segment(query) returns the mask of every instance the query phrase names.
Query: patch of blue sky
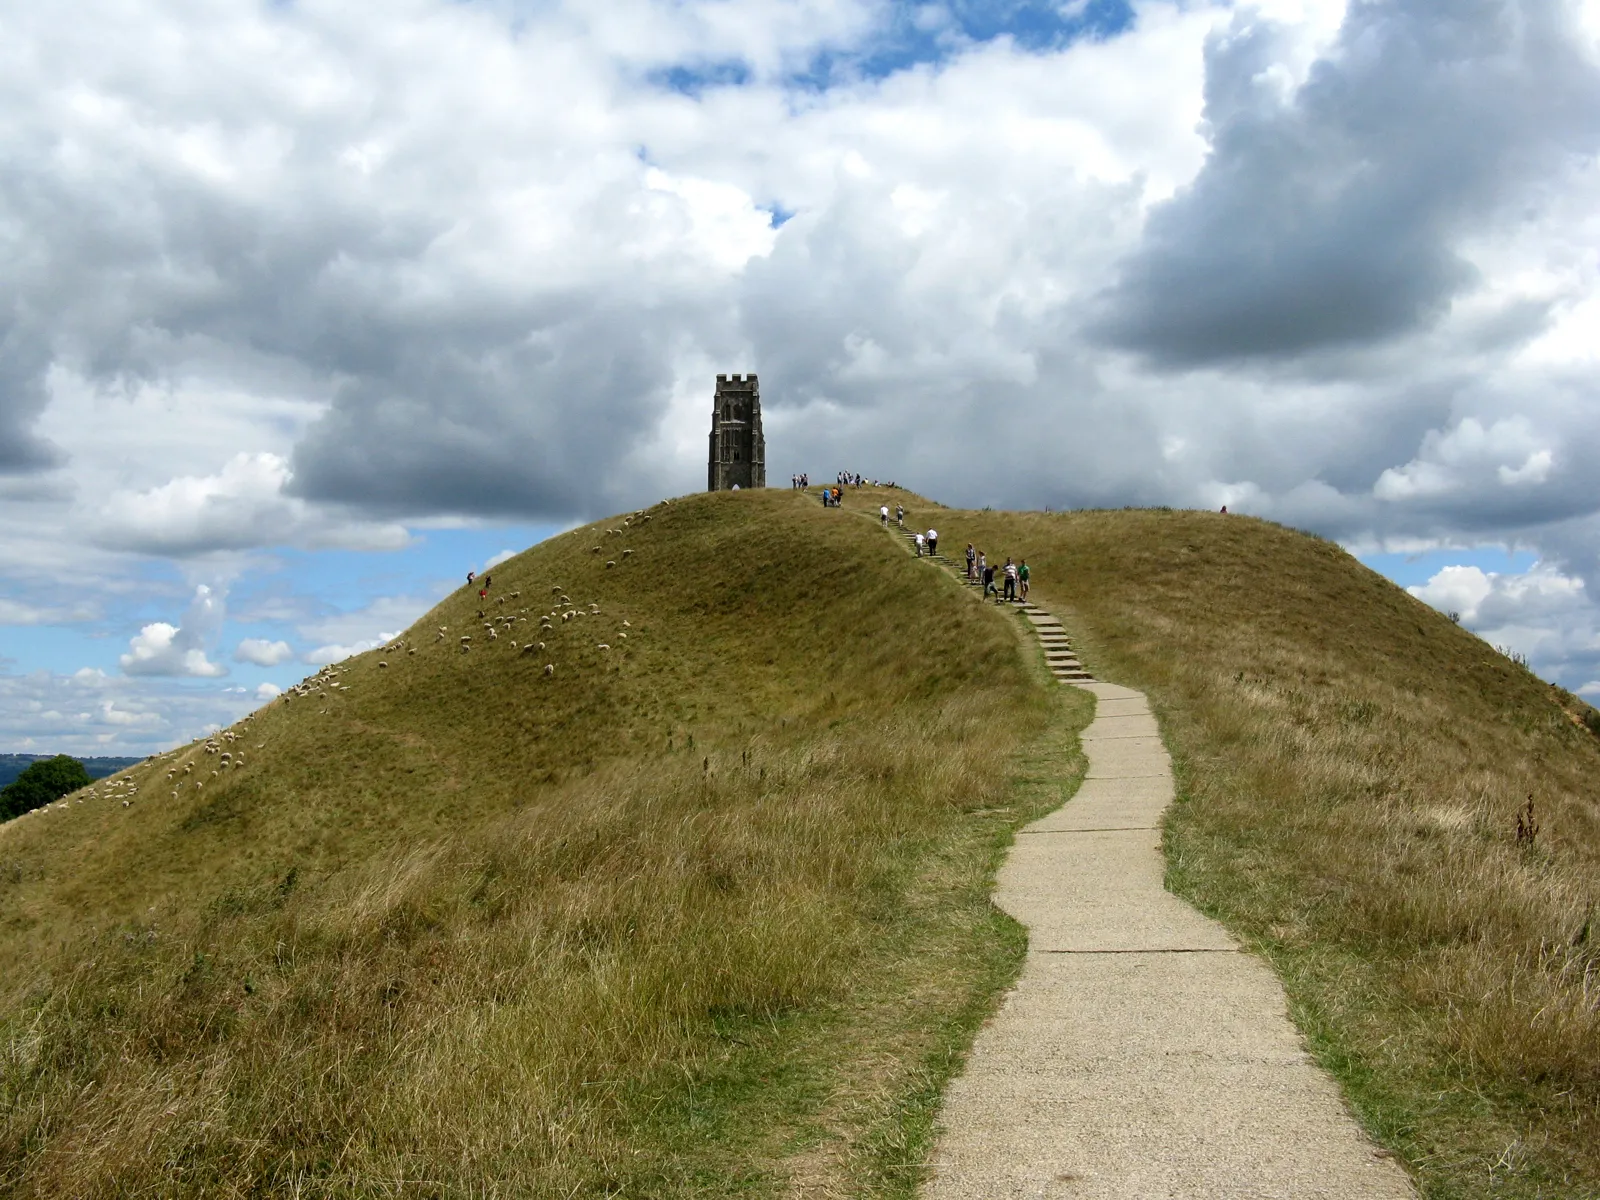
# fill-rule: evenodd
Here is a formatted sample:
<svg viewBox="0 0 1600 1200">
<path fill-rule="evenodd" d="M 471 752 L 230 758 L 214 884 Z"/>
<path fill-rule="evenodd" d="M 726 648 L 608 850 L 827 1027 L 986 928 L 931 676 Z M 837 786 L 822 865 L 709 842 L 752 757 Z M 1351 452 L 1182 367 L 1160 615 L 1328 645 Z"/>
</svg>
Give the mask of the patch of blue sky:
<svg viewBox="0 0 1600 1200">
<path fill-rule="evenodd" d="M 673 66 L 652 72 L 648 78 L 655 86 L 695 98 L 712 89 L 744 86 L 752 77 L 750 66 L 741 60 L 732 59 Z"/>
<path fill-rule="evenodd" d="M 409 601 L 418 615 L 463 581 L 468 570 L 482 571 L 489 560 L 505 551 L 520 552 L 560 531 L 560 525 L 514 525 L 420 530 L 410 546 L 398 551 L 276 551 L 261 558 L 225 586 L 226 615 L 219 633 L 206 649 L 209 660 L 229 669 L 225 682 L 253 687 L 265 681 L 281 685 L 302 677 L 308 668 L 297 656 L 314 648 L 308 628 L 391 601 Z M 87 667 L 115 675 L 134 635 L 151 622 L 181 625 L 194 593 L 171 563 L 154 561 L 137 571 L 143 585 L 136 600 L 102 597 L 103 614 L 98 620 L 50 625 L 0 626 L 0 659 L 7 674 L 26 674 L 41 670 L 65 676 Z M 237 643 L 246 638 L 288 642 L 297 658 L 269 669 L 233 660 Z M 380 629 L 376 617 L 366 639 L 395 629 Z M 392 622 L 396 608 L 383 613 Z"/>
<path fill-rule="evenodd" d="M 822 48 L 782 81 L 788 86 L 813 93 L 862 79 L 880 79 L 923 65 L 939 65 L 970 47 L 1005 38 L 1023 50 L 1038 53 L 1055 51 L 1081 40 L 1106 40 L 1127 31 L 1136 20 L 1131 0 L 946 0 L 934 3 L 895 0 L 885 8 L 885 18 L 860 44 Z M 697 99 L 708 90 L 745 86 L 755 77 L 750 65 L 741 59 L 711 59 L 683 62 L 651 72 L 648 78 L 655 86 Z"/>
<path fill-rule="evenodd" d="M 1486 574 L 1519 575 L 1527 573 L 1539 560 L 1533 552 L 1512 550 L 1497 546 L 1457 550 L 1432 550 L 1416 554 L 1380 553 L 1358 556 L 1361 562 L 1404 588 L 1425 584 L 1447 566 L 1476 567 Z"/>
<path fill-rule="evenodd" d="M 110 675 L 119 672 L 118 655 L 128 650 L 128 641 L 115 638 L 98 625 L 74 624 L 0 627 L 0 658 L 6 659 L 5 673 L 15 675 L 29 674 L 42 670 L 59 675 L 70 675 L 83 668 L 99 669 Z"/>
<path fill-rule="evenodd" d="M 887 23 L 866 43 L 849 49 L 823 51 L 788 81 L 794 86 L 817 91 L 860 78 L 879 79 L 919 66 L 940 64 L 973 45 L 1006 38 L 1023 50 L 1038 53 L 1057 51 L 1079 40 L 1107 40 L 1130 29 L 1136 16 L 1129 0 L 950 0 L 945 3 L 894 3 Z"/>
</svg>

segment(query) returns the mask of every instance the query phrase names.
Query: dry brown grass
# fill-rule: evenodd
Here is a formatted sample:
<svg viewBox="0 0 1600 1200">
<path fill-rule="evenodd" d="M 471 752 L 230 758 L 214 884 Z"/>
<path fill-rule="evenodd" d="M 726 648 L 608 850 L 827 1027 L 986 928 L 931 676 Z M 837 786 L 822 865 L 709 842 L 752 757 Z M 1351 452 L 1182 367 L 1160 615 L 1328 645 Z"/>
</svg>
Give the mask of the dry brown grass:
<svg viewBox="0 0 1600 1200">
<path fill-rule="evenodd" d="M 1148 691 L 1180 769 L 1180 801 L 1166 825 L 1171 884 L 1263 949 L 1284 976 L 1301 1023 L 1368 1123 L 1409 1162 L 1430 1196 L 1600 1196 L 1600 745 L 1549 686 L 1326 542 L 1256 520 L 1192 512 L 979 513 L 940 511 L 941 541 L 1029 559 L 1036 598 L 1063 616 L 1094 674 Z M 1541 829 L 1532 845 L 1517 843 L 1515 818 L 1531 794 Z"/>
<path fill-rule="evenodd" d="M 133 805 L 99 795 L 0 828 L 0 1192 L 16 1195 L 574 1196 L 774 1193 L 799 1173 L 834 1191 L 903 1196 L 915 1180 L 935 1098 L 970 1029 L 1019 962 L 1019 935 L 987 903 L 987 880 L 1012 827 L 1062 800 L 1077 765 L 1059 749 L 1088 713 L 1047 690 L 1007 623 L 929 578 L 870 527 L 778 492 L 675 502 L 621 535 L 577 530 L 495 569 L 497 595 L 519 590 L 534 626 L 557 586 L 602 614 L 558 623 L 535 659 L 500 641 L 460 654 L 456 634 L 478 623 L 476 595 L 454 595 L 416 627 L 416 654 L 375 652 L 347 663 L 343 691 L 272 705 L 244 726 L 245 768 L 208 773 L 217 759 L 191 747 L 127 773 Z M 1048 732 L 1056 757 L 1044 775 L 1017 776 L 1018 754 Z M 636 551 L 615 569 L 589 549 L 607 541 Z M 200 764 L 175 799 L 164 774 Z"/>
</svg>

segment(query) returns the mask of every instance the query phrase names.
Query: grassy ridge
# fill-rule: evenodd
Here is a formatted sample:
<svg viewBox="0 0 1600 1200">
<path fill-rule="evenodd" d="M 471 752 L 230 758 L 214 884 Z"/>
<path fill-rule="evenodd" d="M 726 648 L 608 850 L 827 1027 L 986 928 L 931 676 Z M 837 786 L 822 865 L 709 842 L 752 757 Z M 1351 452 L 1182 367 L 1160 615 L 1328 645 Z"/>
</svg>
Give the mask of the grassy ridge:
<svg viewBox="0 0 1600 1200">
<path fill-rule="evenodd" d="M 1022 946 L 987 902 L 987 878 L 1011 827 L 1063 799 L 1080 764 L 1064 750 L 1089 708 L 1051 690 L 1007 623 L 928 575 L 866 524 L 780 492 L 696 497 L 561 536 L 498 567 L 488 617 L 523 617 L 489 643 L 473 592 L 452 595 L 393 648 L 358 657 L 236 727 L 233 767 L 191 745 L 0 832 L 0 1189 L 16 1195 L 642 1195 L 768 1192 L 798 1178 L 826 1191 L 904 1194 L 916 1174 L 937 1089 Z M 564 595 L 589 615 L 538 625 Z"/>
<path fill-rule="evenodd" d="M 1262 948 L 1285 977 L 1299 1021 L 1370 1125 L 1409 1162 L 1430 1196 L 1600 1196 L 1600 744 L 1563 706 L 1563 695 L 1326 542 L 1257 520 L 1191 512 L 980 513 L 939 510 L 933 519 L 952 551 L 972 540 L 994 560 L 1025 555 L 1033 571 L 1035 597 L 1063 616 L 1092 672 L 1148 691 L 1180 770 L 1180 800 L 1165 829 L 1171 885 Z M 1531 795 L 1540 829 L 1532 844 L 1516 840 L 1516 816 Z"/>
</svg>

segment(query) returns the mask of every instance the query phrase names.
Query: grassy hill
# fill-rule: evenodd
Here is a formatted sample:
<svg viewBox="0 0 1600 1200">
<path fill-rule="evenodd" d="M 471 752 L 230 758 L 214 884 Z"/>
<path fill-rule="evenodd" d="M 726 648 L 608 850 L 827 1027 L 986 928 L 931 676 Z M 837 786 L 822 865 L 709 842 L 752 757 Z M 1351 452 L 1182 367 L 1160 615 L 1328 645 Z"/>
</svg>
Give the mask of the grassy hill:
<svg viewBox="0 0 1600 1200">
<path fill-rule="evenodd" d="M 189 746 L 0 830 L 0 1188 L 21 1195 L 907 1195 L 915 1182 L 938 1092 L 975 1026 L 1018 965 L 1022 939 L 986 902 L 989 875 L 1014 827 L 1069 795 L 1081 770 L 1073 735 L 1090 717 L 1083 694 L 1052 686 L 1018 621 L 907 554 L 863 510 L 900 500 L 954 552 L 967 542 L 1031 561 L 1035 597 L 1064 618 L 1094 674 L 1147 690 L 1175 755 L 1181 795 L 1166 828 L 1171 883 L 1268 955 L 1285 979 L 1296 1017 L 1363 1117 L 1435 1196 L 1600 1196 L 1599 753 L 1582 708 L 1325 542 L 1251 519 L 1184 512 L 974 513 L 864 489 L 835 512 L 787 491 L 694 497 L 560 536 L 497 568 L 487 619 L 515 618 L 491 643 L 474 592 L 453 595 L 392 647 L 341 664 L 206 747 Z M 1540 832 L 1518 842 L 1515 818 L 1532 794 Z"/>
<path fill-rule="evenodd" d="M 1009 621 L 929 582 L 915 561 L 866 523 L 777 491 L 696 497 L 565 534 L 497 567 L 489 605 L 463 588 L 390 647 L 335 666 L 206 745 L 185 747 L 0 829 L 0 1192 L 18 1195 L 694 1195 L 778 1191 L 798 1179 L 830 1191 L 905 1195 L 916 1175 L 938 1092 L 973 1027 L 1017 965 L 1023 941 L 987 904 L 987 879 L 1012 827 L 1069 795 L 1079 769 L 1072 734 L 1092 713 L 1087 701 L 1055 692 Z"/>
<path fill-rule="evenodd" d="M 1257 520 L 1202 512 L 989 513 L 933 510 L 942 548 L 958 554 L 970 540 L 990 555 L 1027 557 L 1036 598 L 1064 618 L 1093 674 L 1147 690 L 1180 772 L 1180 801 L 1166 824 L 1169 886 L 1220 918 L 1269 957 L 1286 981 L 1297 1020 L 1369 1125 L 1410 1163 L 1430 1196 L 1600 1196 L 1600 743 L 1583 722 L 1595 713 L 1352 559 L 1336 545 Z M 1518 841 L 1516 824 L 1531 798 L 1538 834 Z"/>
</svg>

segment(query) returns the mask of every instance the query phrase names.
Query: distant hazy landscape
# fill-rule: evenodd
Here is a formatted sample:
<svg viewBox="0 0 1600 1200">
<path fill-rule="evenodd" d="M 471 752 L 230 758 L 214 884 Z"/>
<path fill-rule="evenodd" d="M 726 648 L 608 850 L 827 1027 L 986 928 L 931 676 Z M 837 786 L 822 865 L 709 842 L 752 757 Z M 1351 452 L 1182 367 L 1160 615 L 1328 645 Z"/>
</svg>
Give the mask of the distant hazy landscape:
<svg viewBox="0 0 1600 1200">
<path fill-rule="evenodd" d="M 0 754 L 0 787 L 4 787 L 17 779 L 33 762 L 52 757 L 48 754 Z M 139 757 L 79 757 L 90 776 L 96 779 L 104 778 L 142 761 Z"/>
</svg>

